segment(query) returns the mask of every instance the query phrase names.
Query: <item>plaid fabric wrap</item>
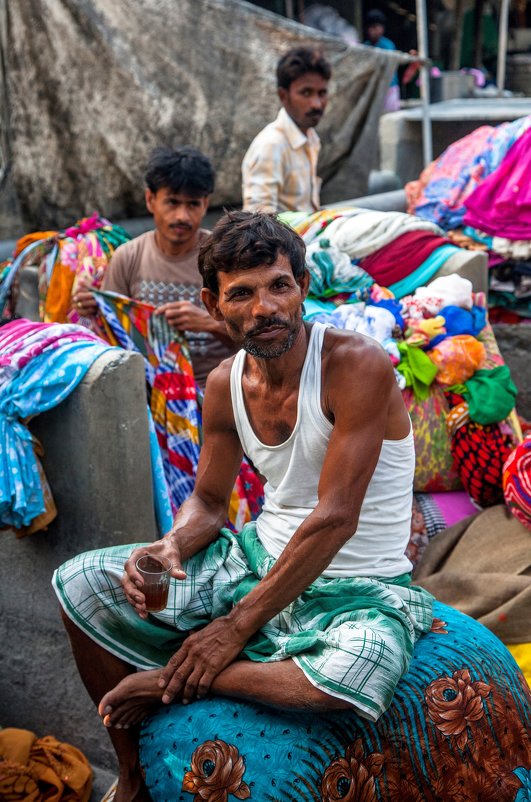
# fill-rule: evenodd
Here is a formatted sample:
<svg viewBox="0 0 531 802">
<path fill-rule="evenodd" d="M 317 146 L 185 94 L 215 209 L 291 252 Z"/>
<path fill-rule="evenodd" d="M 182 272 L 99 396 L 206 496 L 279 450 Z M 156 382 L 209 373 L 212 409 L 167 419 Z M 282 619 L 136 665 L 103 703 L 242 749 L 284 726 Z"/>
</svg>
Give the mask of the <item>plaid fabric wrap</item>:
<svg viewBox="0 0 531 802">
<path fill-rule="evenodd" d="M 347 579 L 317 579 L 304 593 L 270 621 L 249 641 L 243 653 L 246 658 L 259 662 L 276 661 L 293 658 L 311 683 L 327 693 L 351 702 L 361 715 L 375 721 L 390 705 L 397 683 L 408 668 L 415 642 L 421 633 L 429 631 L 432 621 L 432 595 L 410 584 L 410 575 L 391 579 L 354 577 Z M 121 546 L 82 554 L 65 563 L 54 575 L 53 585 L 66 614 L 88 635 L 107 650 L 141 669 L 163 666 L 179 647 L 188 632 L 203 627 L 213 619 L 226 614 L 266 575 L 275 561 L 264 549 L 256 535 L 256 525 L 250 522 L 238 536 L 227 529 L 222 530 L 218 539 L 186 563 L 187 578 L 183 581 L 171 580 L 168 608 L 145 619 L 139 618 L 126 600 L 120 585 L 124 563 L 134 546 Z"/>
</svg>

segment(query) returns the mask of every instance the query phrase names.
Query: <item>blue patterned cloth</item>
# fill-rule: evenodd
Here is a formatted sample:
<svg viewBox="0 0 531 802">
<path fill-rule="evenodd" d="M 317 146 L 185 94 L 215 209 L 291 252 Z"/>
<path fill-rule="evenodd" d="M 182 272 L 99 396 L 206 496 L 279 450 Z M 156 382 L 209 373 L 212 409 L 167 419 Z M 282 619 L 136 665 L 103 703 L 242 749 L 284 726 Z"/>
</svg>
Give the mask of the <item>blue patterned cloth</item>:
<svg viewBox="0 0 531 802">
<path fill-rule="evenodd" d="M 408 673 L 400 680 L 391 708 L 374 724 L 350 712 L 322 714 L 286 712 L 230 699 L 210 698 L 184 707 L 178 704 L 165 707 L 144 722 L 141 737 L 141 760 L 152 802 L 191 802 L 246 799 L 259 802 L 463 802 L 469 799 L 484 802 L 529 802 L 531 785 L 531 697 L 524 678 L 506 647 L 482 625 L 445 604 L 435 603 L 433 631 L 419 640 Z"/>
<path fill-rule="evenodd" d="M 32 435 L 24 423 L 25 419 L 46 411 L 59 404 L 74 390 L 95 360 L 110 348 L 80 326 L 31 323 L 22 319 L 2 326 L 0 333 L 0 525 L 20 528 L 29 525 L 45 508 L 44 500 Z"/>
</svg>

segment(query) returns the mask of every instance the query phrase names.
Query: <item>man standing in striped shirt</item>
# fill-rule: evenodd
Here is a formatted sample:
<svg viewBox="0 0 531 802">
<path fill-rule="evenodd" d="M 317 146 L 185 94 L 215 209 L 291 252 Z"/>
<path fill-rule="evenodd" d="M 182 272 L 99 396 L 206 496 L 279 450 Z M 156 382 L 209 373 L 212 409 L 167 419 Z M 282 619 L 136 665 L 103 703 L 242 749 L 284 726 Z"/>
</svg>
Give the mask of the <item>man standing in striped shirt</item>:
<svg viewBox="0 0 531 802">
<path fill-rule="evenodd" d="M 327 104 L 328 83 L 331 76 L 331 66 L 320 50 L 301 47 L 286 52 L 279 61 L 277 67 L 277 88 L 282 107 L 275 121 L 267 125 L 253 140 L 242 162 L 242 184 L 243 206 L 244 210 L 277 213 L 283 211 L 297 211 L 314 212 L 320 207 L 319 194 L 321 181 L 317 176 L 317 164 L 320 147 L 320 141 L 315 129 L 323 114 Z"/>
</svg>

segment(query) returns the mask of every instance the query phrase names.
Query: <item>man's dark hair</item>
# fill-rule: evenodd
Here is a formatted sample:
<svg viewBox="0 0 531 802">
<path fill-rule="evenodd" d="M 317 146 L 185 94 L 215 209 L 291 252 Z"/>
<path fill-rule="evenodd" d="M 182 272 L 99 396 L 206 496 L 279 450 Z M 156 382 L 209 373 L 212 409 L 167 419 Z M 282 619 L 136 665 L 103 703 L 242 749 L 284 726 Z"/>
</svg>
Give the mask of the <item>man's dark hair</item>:
<svg viewBox="0 0 531 802">
<path fill-rule="evenodd" d="M 240 211 L 228 211 L 215 225 L 211 234 L 200 249 L 198 264 L 203 280 L 203 286 L 215 293 L 219 293 L 218 272 L 227 272 L 273 264 L 280 254 L 285 255 L 289 260 L 293 274 L 296 279 L 305 274 L 305 243 L 295 231 L 271 214 Z"/>
<path fill-rule="evenodd" d="M 184 146 L 174 149 L 164 146 L 159 146 L 154 148 L 150 155 L 145 175 L 146 186 L 154 193 L 163 188 L 168 188 L 175 193 L 183 193 L 192 197 L 203 197 L 209 195 L 213 192 L 215 180 L 215 171 L 209 159 L 198 150 L 189 146 Z"/>
<path fill-rule="evenodd" d="M 369 11 L 366 15 L 365 20 L 365 25 L 368 27 L 375 25 L 381 25 L 385 27 L 386 23 L 386 18 L 385 14 L 381 11 L 377 9 L 374 9 Z"/>
<path fill-rule="evenodd" d="M 276 72 L 277 76 L 277 87 L 280 88 L 288 89 L 292 82 L 298 78 L 310 72 L 317 73 L 326 80 L 330 79 L 332 72 L 331 65 L 326 59 L 322 51 L 316 48 L 302 47 L 298 47 L 287 51 L 280 59 L 277 64 Z"/>
</svg>

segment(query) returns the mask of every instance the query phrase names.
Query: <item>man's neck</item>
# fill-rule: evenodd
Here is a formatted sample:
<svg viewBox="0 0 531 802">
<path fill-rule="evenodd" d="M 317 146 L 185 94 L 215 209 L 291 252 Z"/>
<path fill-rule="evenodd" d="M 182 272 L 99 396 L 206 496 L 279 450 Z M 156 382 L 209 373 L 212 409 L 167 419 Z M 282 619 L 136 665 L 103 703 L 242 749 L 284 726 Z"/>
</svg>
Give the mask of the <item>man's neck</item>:
<svg viewBox="0 0 531 802">
<path fill-rule="evenodd" d="M 155 242 L 158 248 L 164 255 L 172 257 L 182 257 L 196 248 L 199 241 L 200 228 L 190 239 L 183 243 L 173 243 L 160 235 L 159 231 L 155 229 L 154 234 L 155 238 Z"/>
</svg>

